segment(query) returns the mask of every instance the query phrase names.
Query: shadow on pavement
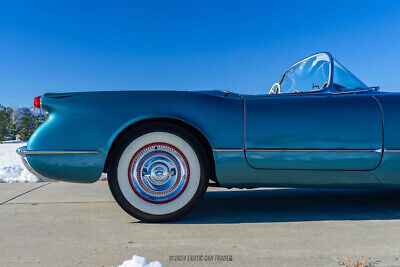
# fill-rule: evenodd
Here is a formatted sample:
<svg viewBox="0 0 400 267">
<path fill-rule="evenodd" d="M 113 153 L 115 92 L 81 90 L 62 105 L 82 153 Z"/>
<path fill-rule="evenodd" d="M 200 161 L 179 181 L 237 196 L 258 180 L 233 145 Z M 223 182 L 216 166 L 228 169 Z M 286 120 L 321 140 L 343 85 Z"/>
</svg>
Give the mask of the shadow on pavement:
<svg viewBox="0 0 400 267">
<path fill-rule="evenodd" d="M 309 189 L 259 189 L 257 190 L 229 191 L 215 191 L 207 192 L 204 198 L 198 206 L 186 216 L 177 222 L 173 222 L 173 224 L 190 224 L 241 223 L 284 222 L 317 221 L 340 220 L 393 220 L 400 219 L 400 191 L 352 190 L 333 190 L 329 189 L 325 190 Z"/>
</svg>

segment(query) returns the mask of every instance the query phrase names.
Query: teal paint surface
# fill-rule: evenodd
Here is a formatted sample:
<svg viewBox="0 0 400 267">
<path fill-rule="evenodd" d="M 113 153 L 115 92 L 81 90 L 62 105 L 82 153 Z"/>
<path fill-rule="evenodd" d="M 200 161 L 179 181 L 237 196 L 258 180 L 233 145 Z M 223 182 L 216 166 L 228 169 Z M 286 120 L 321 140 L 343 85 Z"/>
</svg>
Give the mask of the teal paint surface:
<svg viewBox="0 0 400 267">
<path fill-rule="evenodd" d="M 213 147 L 243 147 L 243 100 L 236 94 L 226 97 L 226 93 L 216 91 L 202 92 L 154 91 L 126 91 L 122 92 L 103 92 L 52 94 L 45 95 L 42 99 L 42 106 L 50 112 L 49 118 L 37 130 L 31 137 L 27 146 L 29 150 L 96 150 L 102 153 L 94 155 L 32 155 L 27 158 L 33 168 L 43 175 L 47 174 L 54 179 L 70 181 L 93 182 L 97 180 L 103 170 L 109 150 L 116 137 L 127 127 L 139 121 L 151 118 L 173 118 L 187 123 L 201 131 Z"/>
<path fill-rule="evenodd" d="M 216 164 L 216 170 L 219 183 L 223 186 L 228 187 L 237 187 L 241 188 L 252 187 L 315 187 L 338 188 L 383 188 L 384 186 L 376 175 L 370 171 L 331 171 L 309 170 L 265 170 L 252 168 L 247 163 L 243 152 L 215 152 L 214 157 Z M 398 180 L 400 180 L 400 176 L 397 176 Z"/>
<path fill-rule="evenodd" d="M 351 94 L 336 95 L 330 94 L 306 94 L 302 95 L 273 95 L 261 97 L 251 97 L 245 98 L 246 118 L 245 140 L 247 149 L 322 149 L 375 150 L 383 148 L 383 127 L 382 114 L 379 104 L 374 97 L 369 95 Z M 377 168 L 381 160 L 382 153 L 360 152 L 276 152 L 247 152 L 246 156 L 250 165 L 256 168 L 271 169 L 316 169 L 339 170 L 371 170 Z"/>
<path fill-rule="evenodd" d="M 285 96 L 270 98 L 243 96 L 216 91 L 210 92 L 134 91 L 130 92 L 104 92 L 61 94 L 48 94 L 43 99 L 43 106 L 50 111 L 50 117 L 32 136 L 28 143 L 28 149 L 59 150 L 99 150 L 100 154 L 78 155 L 29 155 L 27 158 L 32 167 L 40 173 L 53 179 L 72 182 L 93 182 L 98 179 L 103 169 L 110 148 L 118 134 L 131 124 L 145 119 L 157 117 L 178 119 L 191 125 L 203 133 L 214 149 L 276 148 L 355 149 L 400 149 L 399 132 L 400 110 L 399 106 L 400 94 L 390 93 L 370 92 L 323 96 L 310 100 L 311 96 L 304 97 L 300 96 L 293 100 L 284 100 Z M 227 187 L 251 187 L 266 186 L 297 187 L 400 188 L 400 153 L 339 153 L 335 152 L 307 154 L 306 152 L 297 154 L 253 152 L 249 153 L 243 152 L 214 152 L 214 156 L 217 178 L 220 184 Z M 316 109 L 335 113 L 314 115 Z M 304 108 L 300 109 L 304 100 Z M 288 108 L 283 107 L 289 102 Z M 254 164 L 261 168 L 254 168 Z"/>
</svg>

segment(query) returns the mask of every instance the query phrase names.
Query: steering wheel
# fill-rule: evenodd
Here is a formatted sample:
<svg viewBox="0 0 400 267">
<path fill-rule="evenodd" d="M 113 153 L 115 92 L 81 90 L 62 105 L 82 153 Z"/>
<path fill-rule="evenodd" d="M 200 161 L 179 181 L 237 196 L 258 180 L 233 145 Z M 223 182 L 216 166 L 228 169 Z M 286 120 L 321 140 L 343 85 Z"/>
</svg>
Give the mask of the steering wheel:
<svg viewBox="0 0 400 267">
<path fill-rule="evenodd" d="M 280 84 L 278 83 L 277 83 L 273 84 L 273 85 L 269 91 L 269 94 L 279 94 L 281 90 L 280 89 Z"/>
</svg>

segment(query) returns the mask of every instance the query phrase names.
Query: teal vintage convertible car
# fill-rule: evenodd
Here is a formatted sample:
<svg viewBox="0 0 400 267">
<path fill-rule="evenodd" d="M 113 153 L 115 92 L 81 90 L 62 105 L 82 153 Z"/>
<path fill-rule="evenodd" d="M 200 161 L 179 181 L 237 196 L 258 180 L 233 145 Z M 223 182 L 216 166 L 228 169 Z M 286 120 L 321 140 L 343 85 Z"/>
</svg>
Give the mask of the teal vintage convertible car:
<svg viewBox="0 0 400 267">
<path fill-rule="evenodd" d="M 377 87 L 369 87 L 352 74 L 328 53 L 318 53 L 295 64 L 286 71 L 280 81 L 272 86 L 267 95 L 245 95 L 221 91 L 137 91 L 83 92 L 56 94 L 49 93 L 35 99 L 35 106 L 49 111 L 49 117 L 31 137 L 26 147 L 22 147 L 17 151 L 30 171 L 43 179 L 85 183 L 96 182 L 103 172 L 107 173 L 111 192 L 121 207 L 132 216 L 147 222 L 161 222 L 175 220 L 186 214 L 202 199 L 211 178 L 215 185 L 228 188 L 281 187 L 372 188 L 400 188 L 400 94 L 379 92 Z"/>
</svg>

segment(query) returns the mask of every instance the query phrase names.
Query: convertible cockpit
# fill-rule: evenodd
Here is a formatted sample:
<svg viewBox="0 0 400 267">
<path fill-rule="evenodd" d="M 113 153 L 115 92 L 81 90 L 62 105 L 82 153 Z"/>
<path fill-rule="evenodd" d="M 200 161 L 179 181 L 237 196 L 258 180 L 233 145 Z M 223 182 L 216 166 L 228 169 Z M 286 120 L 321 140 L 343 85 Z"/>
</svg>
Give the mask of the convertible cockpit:
<svg viewBox="0 0 400 267">
<path fill-rule="evenodd" d="M 274 84 L 270 89 L 269 94 L 282 94 L 311 93 L 316 92 L 320 93 L 327 92 L 337 92 L 372 89 L 366 85 L 329 54 L 330 53 L 319 53 L 304 59 L 291 66 L 283 75 L 280 82 Z"/>
</svg>

